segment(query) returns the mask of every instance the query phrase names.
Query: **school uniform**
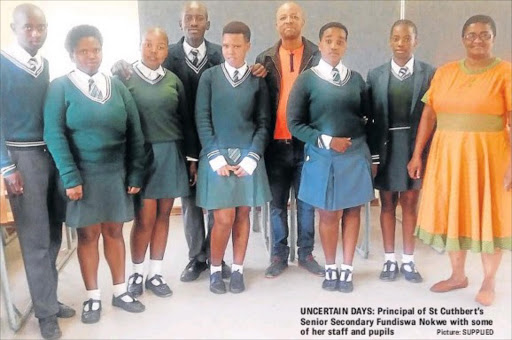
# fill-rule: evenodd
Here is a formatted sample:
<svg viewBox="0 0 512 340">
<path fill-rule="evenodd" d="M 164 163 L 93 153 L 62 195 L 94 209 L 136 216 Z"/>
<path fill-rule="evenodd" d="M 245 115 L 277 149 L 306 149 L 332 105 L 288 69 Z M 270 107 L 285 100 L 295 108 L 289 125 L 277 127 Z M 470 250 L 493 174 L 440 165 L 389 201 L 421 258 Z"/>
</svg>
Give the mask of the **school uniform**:
<svg viewBox="0 0 512 340">
<path fill-rule="evenodd" d="M 145 166 L 145 175 L 141 197 L 150 199 L 175 198 L 189 195 L 188 174 L 186 167 L 185 156 L 197 158 L 196 133 L 188 109 L 183 84 L 175 74 L 161 67 L 156 70 L 152 70 L 139 61 L 132 64 L 133 76 L 128 80 L 123 81 L 135 100 L 141 120 L 141 125 L 145 140 L 146 161 Z"/>
<path fill-rule="evenodd" d="M 247 63 L 239 69 L 235 69 L 227 63 L 223 63 L 204 72 L 199 83 L 196 101 L 196 121 L 198 132 L 202 147 L 200 154 L 198 182 L 197 205 L 206 209 L 218 209 L 242 206 L 259 206 L 270 200 L 271 196 L 263 156 L 264 150 L 268 141 L 268 133 L 270 120 L 269 113 L 269 103 L 267 87 L 263 79 L 251 76 Z M 239 164 L 250 175 L 241 177 L 236 176 L 232 173 L 228 176 L 219 176 L 215 171 L 226 164 L 235 165 Z"/>
<path fill-rule="evenodd" d="M 421 186 L 421 179 L 410 179 L 407 170 L 407 165 L 411 158 L 414 147 L 417 131 L 424 105 L 421 100 L 429 85 L 435 71 L 434 67 L 412 57 L 402 70 L 393 60 L 369 71 L 367 79 L 367 84 L 373 119 L 370 123 L 370 146 L 372 153 L 372 161 L 378 165 L 378 171 L 375 180 L 375 187 L 380 190 L 397 191 L 418 190 Z M 427 147 L 424 156 L 428 151 Z"/>
<path fill-rule="evenodd" d="M 169 45 L 168 56 L 162 66 L 174 73 L 183 83 L 187 99 L 188 108 L 188 112 L 192 115 L 193 131 L 196 131 L 194 114 L 197 89 L 200 78 L 204 71 L 223 62 L 222 50 L 220 45 L 204 40 L 202 44 L 196 49 L 191 47 L 183 37 L 176 44 Z M 190 196 L 181 198 L 185 235 L 189 250 L 189 260 L 195 259 L 201 263 L 205 263 L 208 257 L 210 243 L 208 238 L 205 233 L 203 210 L 195 205 L 197 185 L 190 188 Z M 213 223 L 213 214 L 209 214 L 208 223 L 208 230 L 211 230 Z M 200 146 L 199 140 L 196 133 L 194 144 Z M 197 159 L 188 158 L 189 161 L 197 161 Z"/>
<path fill-rule="evenodd" d="M 345 67 L 341 62 L 334 68 L 321 59 L 318 65 L 300 75 L 294 85 L 289 98 L 287 111 L 288 125 L 293 136 L 305 142 L 305 161 L 302 173 L 299 194 L 300 199 L 320 209 L 333 211 L 358 206 L 366 203 L 374 198 L 371 171 L 369 150 L 366 143 L 365 116 L 367 102 L 365 84 L 360 74 Z M 350 137 L 352 144 L 344 153 L 339 153 L 329 148 L 332 137 Z"/>
<path fill-rule="evenodd" d="M 55 315 L 59 310 L 57 295 L 58 273 L 56 267 L 56 260 L 61 246 L 62 234 L 62 225 L 65 213 L 65 201 L 59 188 L 59 180 L 56 168 L 43 139 L 43 106 L 49 82 L 49 63 L 39 53 L 33 57 L 17 44 L 1 51 L 0 58 L 0 108 L 0 166 L 2 175 L 7 176 L 19 170 L 23 180 L 23 195 L 8 195 L 13 214 L 24 262 L 31 299 L 33 303 L 35 316 L 40 319 Z"/>
<path fill-rule="evenodd" d="M 49 88 L 44 110 L 44 138 L 55 161 L 65 189 L 83 185 L 83 196 L 81 200 L 67 202 L 66 225 L 77 228 L 84 227 L 103 222 L 126 222 L 133 219 L 134 213 L 132 195 L 127 194 L 127 187 L 142 187 L 144 168 L 144 141 L 136 104 L 126 87 L 117 79 L 98 73 L 91 77 L 77 69 L 52 81 Z"/>
</svg>

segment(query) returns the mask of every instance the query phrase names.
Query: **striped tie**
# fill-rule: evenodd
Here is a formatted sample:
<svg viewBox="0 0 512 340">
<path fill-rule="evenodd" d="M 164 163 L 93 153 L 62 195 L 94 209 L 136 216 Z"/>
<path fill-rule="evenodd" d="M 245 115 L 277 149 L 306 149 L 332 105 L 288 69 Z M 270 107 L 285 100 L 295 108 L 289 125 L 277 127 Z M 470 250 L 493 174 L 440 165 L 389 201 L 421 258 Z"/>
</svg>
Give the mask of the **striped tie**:
<svg viewBox="0 0 512 340">
<path fill-rule="evenodd" d="M 197 67 L 199 62 L 198 53 L 200 52 L 196 49 L 192 49 L 190 53 L 191 53 L 193 57 L 192 64 Z"/>
<path fill-rule="evenodd" d="M 29 69 L 33 71 L 35 71 L 37 68 L 37 59 L 35 58 L 30 58 L 28 62 Z"/>
<path fill-rule="evenodd" d="M 103 96 L 100 90 L 91 77 L 89 80 L 89 94 L 93 97 L 98 99 L 101 100 L 103 99 Z"/>
<path fill-rule="evenodd" d="M 408 74 L 408 68 L 406 67 L 401 67 L 398 74 L 401 79 L 404 79 Z"/>
<path fill-rule="evenodd" d="M 233 76 L 233 80 L 234 82 L 238 82 L 239 81 L 239 77 L 238 74 L 239 76 L 239 71 L 237 70 L 235 70 Z"/>
<path fill-rule="evenodd" d="M 340 76 L 339 72 L 337 68 L 333 68 L 332 71 L 333 82 L 337 84 L 340 84 L 341 82 Z"/>
<path fill-rule="evenodd" d="M 237 163 L 237 162 L 241 156 L 241 152 L 239 148 L 228 148 L 228 156 L 233 162 Z"/>
</svg>

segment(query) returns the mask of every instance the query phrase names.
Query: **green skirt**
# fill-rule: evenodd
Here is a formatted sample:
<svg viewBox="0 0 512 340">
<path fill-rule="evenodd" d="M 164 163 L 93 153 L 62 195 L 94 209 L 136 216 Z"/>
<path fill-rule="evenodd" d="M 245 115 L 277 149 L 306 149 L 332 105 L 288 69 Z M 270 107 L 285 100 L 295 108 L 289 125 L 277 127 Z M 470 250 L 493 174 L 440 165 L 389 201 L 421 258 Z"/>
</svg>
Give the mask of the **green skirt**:
<svg viewBox="0 0 512 340">
<path fill-rule="evenodd" d="M 241 177 L 236 176 L 234 173 L 230 172 L 230 176 L 220 176 L 212 170 L 207 157 L 204 154 L 199 161 L 198 178 L 196 198 L 196 205 L 207 210 L 229 208 L 244 206 L 260 206 L 271 200 L 271 195 L 263 156 L 258 162 L 257 166 L 252 175 Z M 230 165 L 235 165 L 227 155 L 227 149 L 220 149 L 221 153 Z M 240 161 L 247 155 L 248 150 L 241 149 L 241 154 Z"/>
<path fill-rule="evenodd" d="M 81 175 L 83 182 L 82 187 L 83 195 L 82 199 L 75 201 L 68 200 L 66 212 L 66 225 L 70 227 L 79 228 L 105 222 L 112 222 L 123 223 L 132 220 L 134 216 L 133 196 L 127 193 L 126 177 L 125 170 L 121 167 L 117 166 L 116 168 L 109 167 L 105 167 L 104 171 L 97 169 L 93 172 L 81 171 Z"/>
</svg>

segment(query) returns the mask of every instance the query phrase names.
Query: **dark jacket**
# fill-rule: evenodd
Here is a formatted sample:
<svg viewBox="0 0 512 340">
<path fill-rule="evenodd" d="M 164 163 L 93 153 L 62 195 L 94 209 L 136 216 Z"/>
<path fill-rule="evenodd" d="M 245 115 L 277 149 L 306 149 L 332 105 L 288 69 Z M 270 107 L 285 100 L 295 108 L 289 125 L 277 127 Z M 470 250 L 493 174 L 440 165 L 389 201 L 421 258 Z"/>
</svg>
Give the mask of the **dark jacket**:
<svg viewBox="0 0 512 340">
<path fill-rule="evenodd" d="M 265 79 L 268 87 L 271 106 L 271 128 L 270 133 L 271 139 L 273 138 L 276 121 L 281 79 L 281 65 L 279 55 L 279 49 L 282 41 L 278 41 L 274 46 L 266 50 L 256 57 L 256 62 L 261 64 L 267 69 L 268 73 Z M 321 57 L 317 45 L 303 37 L 304 50 L 299 71 L 301 73 L 310 68 L 317 65 Z"/>
<path fill-rule="evenodd" d="M 388 92 L 389 78 L 391 75 L 391 61 L 388 62 L 376 68 L 369 71 L 367 78 L 367 86 L 372 120 L 370 123 L 369 130 L 368 142 L 372 156 L 374 162 L 379 161 L 382 167 L 387 160 L 389 133 L 389 115 Z M 421 100 L 428 88 L 435 71 L 434 67 L 428 64 L 415 59 L 413 69 L 414 83 L 413 94 L 410 111 L 410 153 L 409 158 L 413 153 L 418 127 L 424 106 L 424 104 Z"/>
</svg>

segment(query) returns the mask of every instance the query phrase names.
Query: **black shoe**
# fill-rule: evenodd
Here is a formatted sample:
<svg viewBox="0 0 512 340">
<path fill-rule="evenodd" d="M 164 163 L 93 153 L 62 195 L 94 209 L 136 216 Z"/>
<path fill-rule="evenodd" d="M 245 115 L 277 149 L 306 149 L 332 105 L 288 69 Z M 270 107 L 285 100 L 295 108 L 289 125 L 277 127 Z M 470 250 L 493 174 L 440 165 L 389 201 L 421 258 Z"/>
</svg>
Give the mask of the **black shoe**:
<svg viewBox="0 0 512 340">
<path fill-rule="evenodd" d="M 395 261 L 391 261 L 387 260 L 384 264 L 382 272 L 380 274 L 379 278 L 384 281 L 394 281 L 397 279 L 399 271 L 397 262 Z"/>
<path fill-rule="evenodd" d="M 140 313 L 144 311 L 145 310 L 145 306 L 128 292 L 125 292 L 117 297 L 113 296 L 112 299 L 112 305 L 123 309 L 128 312 L 135 313 Z M 125 302 L 122 298 L 125 296 L 128 296 L 133 300 L 129 302 Z"/>
<path fill-rule="evenodd" d="M 266 269 L 265 273 L 265 277 L 268 278 L 274 278 L 280 275 L 288 266 L 287 260 L 283 260 L 283 259 L 275 255 L 272 259 L 271 265 Z"/>
<path fill-rule="evenodd" d="M 350 269 L 340 270 L 340 279 L 338 283 L 338 289 L 340 292 L 349 293 L 353 291 L 353 284 L 352 279 L 351 277 L 349 282 L 348 278 L 351 276 L 352 272 Z"/>
<path fill-rule="evenodd" d="M 58 324 L 58 320 L 56 315 L 54 315 L 44 318 L 40 318 L 39 321 L 40 330 L 41 334 L 44 339 L 59 339 L 62 335 L 60 328 Z"/>
<path fill-rule="evenodd" d="M 402 263 L 401 268 L 400 266 L 400 271 L 404 276 L 406 280 L 415 283 L 419 283 L 423 281 L 423 280 L 419 272 L 416 270 L 414 262 L 411 262 L 407 263 Z M 409 266 L 410 270 L 407 270 L 405 267 L 406 265 Z"/>
<path fill-rule="evenodd" d="M 338 289 L 338 281 L 339 283 L 338 273 L 337 269 L 327 269 L 326 273 L 328 277 L 332 277 L 332 274 L 334 271 L 335 275 L 335 279 L 324 279 L 323 283 L 322 284 L 322 288 L 329 291 L 334 291 Z"/>
<path fill-rule="evenodd" d="M 135 273 L 128 278 L 128 283 L 127 290 L 132 296 L 137 297 L 141 296 L 143 293 L 143 284 L 142 286 L 143 277 L 141 274 Z M 140 277 L 140 282 L 137 283 L 137 282 Z"/>
<path fill-rule="evenodd" d="M 58 318 L 69 318 L 73 317 L 76 313 L 76 311 L 72 308 L 60 302 L 58 302 L 59 308 L 57 315 Z"/>
<path fill-rule="evenodd" d="M 99 321 L 101 316 L 102 305 L 100 300 L 95 300 L 91 298 L 83 303 L 82 315 L 81 316 L 81 321 L 86 324 L 90 324 L 95 323 Z M 97 310 L 93 310 L 93 303 L 96 303 L 94 302 L 99 303 L 99 307 Z M 85 307 L 88 306 L 88 310 L 86 312 Z"/>
<path fill-rule="evenodd" d="M 146 290 L 150 290 L 151 291 L 156 295 L 160 297 L 168 297 L 172 295 L 173 293 L 169 286 L 165 282 L 162 277 L 161 275 L 154 275 L 153 277 L 149 279 L 147 278 L 145 282 L 145 286 Z M 158 285 L 153 284 L 158 282 Z"/>
<path fill-rule="evenodd" d="M 310 253 L 305 259 L 299 259 L 298 263 L 300 267 L 304 268 L 305 269 L 311 273 L 318 276 L 323 276 L 325 275 L 325 271 L 323 267 L 322 268 Z"/>
<path fill-rule="evenodd" d="M 234 271 L 231 275 L 231 277 L 229 287 L 230 292 L 235 293 L 240 293 L 244 291 L 245 289 L 243 274 L 238 271 Z"/>
<path fill-rule="evenodd" d="M 221 272 L 216 272 L 210 275 L 210 291 L 216 294 L 222 294 L 226 293 L 226 287 L 224 281 L 223 281 Z"/>
<path fill-rule="evenodd" d="M 208 266 L 206 262 L 200 262 L 195 259 L 192 259 L 187 265 L 183 271 L 181 275 L 180 280 L 183 282 L 188 282 L 196 280 L 204 270 L 208 269 Z"/>
<path fill-rule="evenodd" d="M 224 279 L 228 279 L 230 278 L 232 274 L 231 269 L 223 260 L 221 265 L 222 267 L 221 271 L 222 273 L 222 278 Z"/>
</svg>

